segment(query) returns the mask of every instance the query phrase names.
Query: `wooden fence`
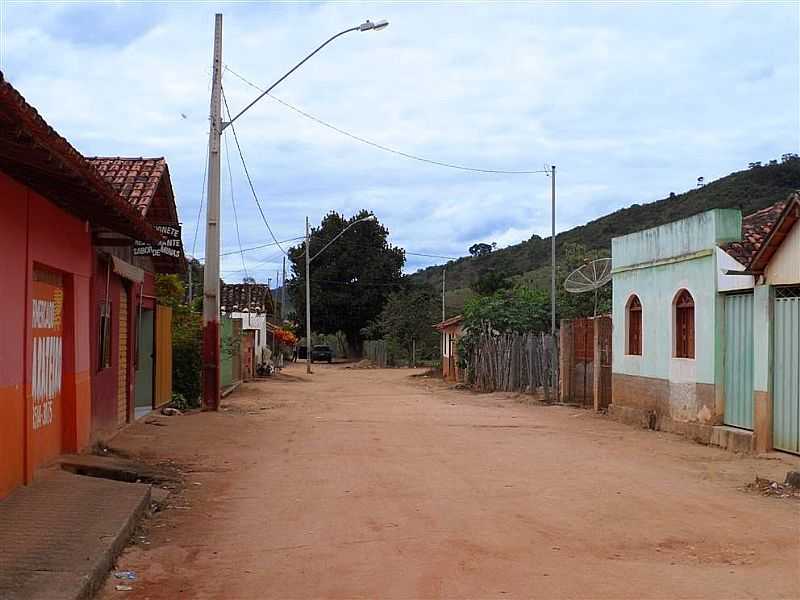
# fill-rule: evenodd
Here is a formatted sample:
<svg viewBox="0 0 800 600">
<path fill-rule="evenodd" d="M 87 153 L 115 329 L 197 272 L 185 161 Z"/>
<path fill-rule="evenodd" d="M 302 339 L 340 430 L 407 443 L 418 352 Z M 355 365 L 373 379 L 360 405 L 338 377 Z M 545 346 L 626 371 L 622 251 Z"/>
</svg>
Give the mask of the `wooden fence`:
<svg viewBox="0 0 800 600">
<path fill-rule="evenodd" d="M 371 361 L 377 366 L 384 369 L 387 365 L 387 345 L 385 340 L 369 340 L 364 342 L 363 349 L 364 357 Z"/>
<path fill-rule="evenodd" d="M 510 333 L 495 335 L 487 331 L 481 335 L 473 353 L 468 372 L 469 381 L 480 391 L 513 391 L 533 394 L 541 392 L 545 401 L 556 401 L 558 397 L 558 338 L 544 333 Z"/>
</svg>

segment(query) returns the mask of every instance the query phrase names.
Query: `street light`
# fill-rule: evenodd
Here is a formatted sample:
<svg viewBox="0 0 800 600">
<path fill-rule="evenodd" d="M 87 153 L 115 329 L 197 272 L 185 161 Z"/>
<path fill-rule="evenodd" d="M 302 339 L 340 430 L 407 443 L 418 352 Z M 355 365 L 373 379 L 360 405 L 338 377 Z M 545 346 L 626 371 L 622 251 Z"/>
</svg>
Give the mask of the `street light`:
<svg viewBox="0 0 800 600">
<path fill-rule="evenodd" d="M 221 116 L 222 76 L 222 13 L 215 15 L 212 88 L 210 104 L 210 122 L 208 162 L 208 176 L 205 251 L 206 258 L 203 297 L 203 362 L 202 371 L 203 393 L 203 409 L 208 410 L 218 410 L 220 395 L 219 298 L 220 250 L 220 144 L 222 132 L 257 102 L 266 95 L 324 47 L 342 35 L 356 31 L 382 30 L 389 25 L 384 19 L 375 23 L 368 20 L 357 26 L 346 29 L 331 37 L 319 46 L 228 121 L 223 123 Z"/>
<path fill-rule="evenodd" d="M 311 320 L 310 297 L 310 263 L 338 239 L 348 230 L 355 225 L 364 222 L 377 220 L 373 214 L 357 220 L 351 223 L 341 231 L 331 240 L 326 244 L 313 256 L 310 255 L 310 235 L 309 220 L 306 216 L 305 258 L 306 314 L 306 358 L 307 374 L 312 374 L 311 363 Z"/>
</svg>

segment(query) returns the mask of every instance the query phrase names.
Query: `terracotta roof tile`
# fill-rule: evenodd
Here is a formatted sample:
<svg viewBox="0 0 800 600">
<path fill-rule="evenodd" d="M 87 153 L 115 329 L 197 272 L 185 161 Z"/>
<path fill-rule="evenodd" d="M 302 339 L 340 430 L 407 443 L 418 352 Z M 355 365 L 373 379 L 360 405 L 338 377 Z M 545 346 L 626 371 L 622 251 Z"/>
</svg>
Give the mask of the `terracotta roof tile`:
<svg viewBox="0 0 800 600">
<path fill-rule="evenodd" d="M 267 284 L 230 284 L 222 283 L 220 289 L 221 303 L 221 307 L 224 312 L 244 312 L 272 314 L 274 309 L 271 292 Z"/>
<path fill-rule="evenodd" d="M 0 168 L 71 213 L 140 240 L 158 240 L 160 236 L 128 203 L 122 200 L 112 187 L 96 170 L 66 139 L 59 135 L 8 81 L 0 70 L 0 162 Z"/>
<path fill-rule="evenodd" d="M 738 242 L 731 242 L 720 246 L 724 251 L 747 268 L 766 241 L 787 205 L 788 200 L 784 200 L 744 217 L 742 221 L 742 240 Z"/>
<path fill-rule="evenodd" d="M 99 157 L 89 157 L 88 160 L 95 166 L 98 171 L 119 193 L 126 200 L 138 210 L 141 215 L 146 215 L 161 180 L 166 170 L 166 162 L 163 157 L 153 158 Z"/>
</svg>

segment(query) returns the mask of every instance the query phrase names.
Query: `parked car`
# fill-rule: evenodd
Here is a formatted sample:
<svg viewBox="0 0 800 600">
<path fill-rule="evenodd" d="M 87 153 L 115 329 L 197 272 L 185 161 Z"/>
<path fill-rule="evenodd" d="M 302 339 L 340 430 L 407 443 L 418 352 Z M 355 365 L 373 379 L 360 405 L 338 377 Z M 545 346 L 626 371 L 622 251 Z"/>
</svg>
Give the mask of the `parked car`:
<svg viewBox="0 0 800 600">
<path fill-rule="evenodd" d="M 326 362 L 331 363 L 333 358 L 333 352 L 329 345 L 316 345 L 312 347 L 311 354 L 311 362 L 317 361 L 318 362 Z"/>
</svg>

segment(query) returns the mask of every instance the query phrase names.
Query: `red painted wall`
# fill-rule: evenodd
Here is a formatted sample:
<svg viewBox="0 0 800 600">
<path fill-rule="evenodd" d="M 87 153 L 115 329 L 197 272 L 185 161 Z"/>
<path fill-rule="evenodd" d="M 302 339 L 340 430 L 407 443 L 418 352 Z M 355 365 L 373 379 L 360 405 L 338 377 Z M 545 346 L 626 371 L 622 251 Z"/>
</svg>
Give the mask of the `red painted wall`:
<svg viewBox="0 0 800 600">
<path fill-rule="evenodd" d="M 74 450 L 85 446 L 89 438 L 90 395 L 88 332 L 85 328 L 89 320 L 91 261 L 92 254 L 91 237 L 86 224 L 4 174 L 0 172 L 0 280 L 4 288 L 0 298 L 0 498 L 19 485 L 32 479 L 35 467 L 51 459 L 61 451 Z M 63 368 L 58 422 L 45 431 L 33 432 L 31 385 L 32 346 L 31 299 L 34 266 L 61 273 L 64 291 Z"/>
<path fill-rule="evenodd" d="M 110 269 L 110 262 L 98 255 L 95 259 L 95 274 L 93 282 L 91 309 L 91 367 L 92 387 L 91 420 L 92 435 L 95 437 L 115 430 L 118 426 L 117 414 L 119 362 L 119 337 L 120 295 L 125 288 L 122 279 Z M 100 369 L 100 309 L 106 299 L 106 294 L 111 304 L 110 341 L 110 367 Z"/>
</svg>

